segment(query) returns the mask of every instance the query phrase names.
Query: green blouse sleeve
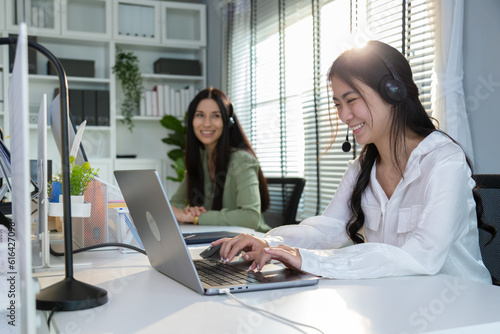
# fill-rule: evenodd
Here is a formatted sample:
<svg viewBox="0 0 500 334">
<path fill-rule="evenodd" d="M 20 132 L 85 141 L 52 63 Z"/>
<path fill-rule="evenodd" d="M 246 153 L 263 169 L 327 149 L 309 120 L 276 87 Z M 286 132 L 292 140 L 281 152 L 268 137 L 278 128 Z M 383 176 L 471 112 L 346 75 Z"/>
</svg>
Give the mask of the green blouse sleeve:
<svg viewBox="0 0 500 334">
<path fill-rule="evenodd" d="M 187 179 L 186 174 L 183 180 L 178 187 L 175 193 L 170 199 L 170 204 L 180 209 L 182 209 L 186 207 L 188 203 L 187 184 Z"/>
<path fill-rule="evenodd" d="M 261 218 L 261 204 L 258 175 L 259 166 L 258 162 L 253 156 L 242 150 L 233 152 L 229 166 L 224 189 L 223 200 L 223 209 L 219 211 L 210 210 L 200 215 L 199 220 L 199 224 L 206 225 L 224 225 L 241 226 L 257 230 L 260 230 L 264 224 Z"/>
</svg>

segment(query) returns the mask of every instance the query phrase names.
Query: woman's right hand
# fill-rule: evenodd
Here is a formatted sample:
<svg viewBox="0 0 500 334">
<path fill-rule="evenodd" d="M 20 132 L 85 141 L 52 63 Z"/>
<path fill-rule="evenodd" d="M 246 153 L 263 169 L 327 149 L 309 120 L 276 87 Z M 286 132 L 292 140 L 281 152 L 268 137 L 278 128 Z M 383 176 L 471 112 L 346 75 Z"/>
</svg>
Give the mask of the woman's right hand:
<svg viewBox="0 0 500 334">
<path fill-rule="evenodd" d="M 190 213 L 186 213 L 185 211 L 174 206 L 172 206 L 172 209 L 176 218 L 176 220 L 180 223 L 187 223 L 192 222 L 195 216 L 194 215 Z"/>
<path fill-rule="evenodd" d="M 257 257 L 265 248 L 270 246 L 266 242 L 252 235 L 246 234 L 241 234 L 233 238 L 225 238 L 217 240 L 211 243 L 213 246 L 222 245 L 219 251 L 220 256 L 222 262 L 227 263 L 231 262 L 236 255 L 241 251 L 245 252 L 242 257 L 247 261 L 254 261 Z"/>
</svg>

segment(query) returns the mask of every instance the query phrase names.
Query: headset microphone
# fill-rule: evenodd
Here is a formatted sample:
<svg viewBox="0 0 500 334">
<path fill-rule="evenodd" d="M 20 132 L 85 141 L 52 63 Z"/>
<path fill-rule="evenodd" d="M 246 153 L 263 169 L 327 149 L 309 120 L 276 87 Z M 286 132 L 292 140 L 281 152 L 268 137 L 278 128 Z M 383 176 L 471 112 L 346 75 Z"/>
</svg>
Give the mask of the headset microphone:
<svg viewBox="0 0 500 334">
<path fill-rule="evenodd" d="M 350 151 L 351 149 L 351 145 L 349 141 L 348 134 L 348 133 L 347 131 L 346 137 L 346 141 L 342 144 L 342 148 L 343 152 L 347 152 L 346 153 Z"/>
</svg>

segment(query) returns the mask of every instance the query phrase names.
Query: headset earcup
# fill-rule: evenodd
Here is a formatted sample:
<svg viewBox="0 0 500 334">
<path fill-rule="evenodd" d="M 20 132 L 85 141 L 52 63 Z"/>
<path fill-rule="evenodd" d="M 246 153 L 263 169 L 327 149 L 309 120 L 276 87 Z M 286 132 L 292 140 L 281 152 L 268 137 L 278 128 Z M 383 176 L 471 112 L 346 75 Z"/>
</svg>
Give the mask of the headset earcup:
<svg viewBox="0 0 500 334">
<path fill-rule="evenodd" d="M 394 79 L 390 76 L 386 76 L 380 81 L 379 88 L 380 93 L 385 100 L 389 103 L 393 105 L 398 105 L 402 103 L 406 98 L 407 94 L 406 87 L 400 82 Z"/>
</svg>

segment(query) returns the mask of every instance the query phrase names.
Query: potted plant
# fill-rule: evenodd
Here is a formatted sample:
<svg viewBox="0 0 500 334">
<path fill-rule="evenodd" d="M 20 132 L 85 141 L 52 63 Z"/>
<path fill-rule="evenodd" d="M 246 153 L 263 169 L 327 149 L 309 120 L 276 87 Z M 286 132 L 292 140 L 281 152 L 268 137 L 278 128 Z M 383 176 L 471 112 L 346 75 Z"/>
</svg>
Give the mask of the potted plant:
<svg viewBox="0 0 500 334">
<path fill-rule="evenodd" d="M 91 168 L 90 163 L 86 162 L 81 165 L 75 165 L 75 156 L 70 156 L 70 188 L 72 216 L 75 217 L 86 217 L 90 216 L 90 203 L 85 203 L 83 194 L 92 180 L 97 176 L 98 170 Z M 57 175 L 53 176 L 48 184 L 49 202 L 49 216 L 59 217 L 63 215 L 63 206 L 61 201 L 62 179 L 62 172 L 59 172 Z"/>
<path fill-rule="evenodd" d="M 140 102 L 143 95 L 143 86 L 141 74 L 139 67 L 139 61 L 136 55 L 132 51 L 128 52 L 117 47 L 116 50 L 115 64 L 112 69 L 121 83 L 121 85 L 125 98 L 121 106 L 121 112 L 123 116 L 122 123 L 128 126 L 128 128 L 131 132 L 134 125 L 132 119 L 134 115 L 140 108 Z"/>
<path fill-rule="evenodd" d="M 168 129 L 172 131 L 168 136 L 162 139 L 165 144 L 170 145 L 177 147 L 171 150 L 167 153 L 168 157 L 174 162 L 171 166 L 175 171 L 177 175 L 177 178 L 171 177 L 166 178 L 175 182 L 180 182 L 183 180 L 186 167 L 185 166 L 185 146 L 186 128 L 185 124 L 187 113 L 186 113 L 183 121 L 182 121 L 171 115 L 167 115 L 163 117 L 160 121 L 161 125 Z"/>
</svg>

